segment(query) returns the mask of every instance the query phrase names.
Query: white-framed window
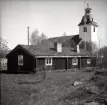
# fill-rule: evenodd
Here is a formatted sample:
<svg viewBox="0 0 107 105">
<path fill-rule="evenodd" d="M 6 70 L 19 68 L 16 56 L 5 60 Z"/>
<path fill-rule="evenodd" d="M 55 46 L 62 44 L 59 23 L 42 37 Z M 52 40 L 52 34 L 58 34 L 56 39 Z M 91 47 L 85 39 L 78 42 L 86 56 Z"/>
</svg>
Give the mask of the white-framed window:
<svg viewBox="0 0 107 105">
<path fill-rule="evenodd" d="M 87 59 L 87 64 L 91 64 L 91 59 Z"/>
<path fill-rule="evenodd" d="M 9 61 L 5 58 L 1 58 L 1 66 L 7 66 L 7 61 Z"/>
<path fill-rule="evenodd" d="M 52 58 L 45 58 L 45 65 L 52 65 Z"/>
<path fill-rule="evenodd" d="M 18 55 L 18 65 L 23 65 L 23 55 Z"/>
<path fill-rule="evenodd" d="M 77 58 L 73 58 L 72 61 L 73 66 L 74 65 L 78 65 L 78 59 Z"/>
</svg>

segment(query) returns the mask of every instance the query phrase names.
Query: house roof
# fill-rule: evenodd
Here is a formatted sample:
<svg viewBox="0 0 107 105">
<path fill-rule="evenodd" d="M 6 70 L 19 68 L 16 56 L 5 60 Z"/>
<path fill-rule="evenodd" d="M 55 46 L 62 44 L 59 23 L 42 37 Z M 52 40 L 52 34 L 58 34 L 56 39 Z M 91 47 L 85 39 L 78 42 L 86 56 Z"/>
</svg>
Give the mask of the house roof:
<svg viewBox="0 0 107 105">
<path fill-rule="evenodd" d="M 89 52 L 87 52 L 82 49 L 80 49 L 80 53 L 76 53 L 78 52 L 72 50 L 72 49 L 68 47 L 69 48 L 62 48 L 62 52 L 56 52 L 56 51 L 53 47 L 51 48 L 52 47 L 41 46 L 37 47 L 39 46 L 33 46 L 32 48 L 32 45 L 20 45 L 25 49 L 29 51 L 29 52 L 35 56 L 82 56 L 89 55 Z"/>
<path fill-rule="evenodd" d="M 72 39 L 70 38 L 74 38 L 75 40 L 74 36 L 61 36 L 63 37 L 58 37 L 46 39 L 41 42 L 42 43 L 36 46 L 30 45 L 20 45 L 16 46 L 16 48 L 12 50 L 14 50 L 18 48 L 22 48 L 26 52 L 34 56 L 85 56 L 91 54 L 89 52 L 85 51 L 82 49 L 80 49 L 80 53 L 78 53 L 70 48 L 71 47 L 64 47 L 62 48 L 62 52 L 60 52 L 60 53 L 55 50 L 54 47 L 54 42 L 57 42 L 55 41 L 59 42 L 63 42 Z M 9 55 L 11 53 L 10 51 Z"/>
</svg>

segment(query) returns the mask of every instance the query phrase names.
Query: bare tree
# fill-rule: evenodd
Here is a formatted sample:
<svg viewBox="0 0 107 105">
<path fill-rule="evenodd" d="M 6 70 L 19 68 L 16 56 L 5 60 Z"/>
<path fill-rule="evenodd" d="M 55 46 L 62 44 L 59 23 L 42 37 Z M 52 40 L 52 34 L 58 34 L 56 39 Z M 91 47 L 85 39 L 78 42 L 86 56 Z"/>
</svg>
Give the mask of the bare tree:
<svg viewBox="0 0 107 105">
<path fill-rule="evenodd" d="M 63 36 L 67 36 L 67 35 L 64 31 Z"/>
<path fill-rule="evenodd" d="M 37 30 L 35 30 L 32 34 L 30 38 L 30 43 L 33 45 L 38 45 L 36 44 L 40 43 L 39 31 Z"/>
<path fill-rule="evenodd" d="M 98 64 L 100 67 L 103 67 L 103 62 L 104 50 L 105 46 L 102 46 L 102 35 L 100 34 L 98 34 L 98 48 L 99 46 L 97 54 Z"/>
<path fill-rule="evenodd" d="M 98 50 L 98 45 L 94 42 L 89 43 L 91 44 L 91 48 L 93 53 L 96 53 Z"/>
<path fill-rule="evenodd" d="M 9 49 L 7 45 L 8 44 L 6 40 L 4 40 L 1 36 L 0 38 L 0 57 L 3 57 L 4 55 Z"/>
<path fill-rule="evenodd" d="M 99 50 L 101 48 L 102 44 L 102 35 L 100 34 L 98 34 L 98 44 Z"/>
<path fill-rule="evenodd" d="M 5 40 L 1 37 L 0 38 L 0 70 L 1 68 L 1 60 L 4 56 L 5 58 L 5 56 L 7 53 L 7 52 L 9 49 L 7 45 L 7 41 Z"/>
<path fill-rule="evenodd" d="M 94 42 L 86 42 L 86 51 L 95 52 L 97 51 L 97 44 Z M 85 49 L 85 41 L 82 41 L 80 44 L 80 48 Z"/>
<path fill-rule="evenodd" d="M 46 39 L 47 39 L 47 37 L 42 31 L 41 36 L 41 40 Z"/>
<path fill-rule="evenodd" d="M 32 45 L 36 45 L 40 44 L 43 39 L 47 39 L 47 37 L 43 32 L 40 36 L 39 33 L 40 32 L 36 29 L 32 34 L 30 38 L 30 42 Z"/>
</svg>

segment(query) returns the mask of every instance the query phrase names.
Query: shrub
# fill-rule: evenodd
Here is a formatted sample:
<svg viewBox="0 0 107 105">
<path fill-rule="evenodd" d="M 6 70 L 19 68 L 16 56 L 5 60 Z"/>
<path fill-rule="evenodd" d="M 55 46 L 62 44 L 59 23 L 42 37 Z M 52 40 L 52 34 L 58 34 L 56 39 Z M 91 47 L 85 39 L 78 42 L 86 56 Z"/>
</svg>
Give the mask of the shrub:
<svg viewBox="0 0 107 105">
<path fill-rule="evenodd" d="M 36 71 L 37 72 L 46 70 L 46 67 L 43 65 L 39 67 L 34 69 L 34 71 Z"/>
</svg>

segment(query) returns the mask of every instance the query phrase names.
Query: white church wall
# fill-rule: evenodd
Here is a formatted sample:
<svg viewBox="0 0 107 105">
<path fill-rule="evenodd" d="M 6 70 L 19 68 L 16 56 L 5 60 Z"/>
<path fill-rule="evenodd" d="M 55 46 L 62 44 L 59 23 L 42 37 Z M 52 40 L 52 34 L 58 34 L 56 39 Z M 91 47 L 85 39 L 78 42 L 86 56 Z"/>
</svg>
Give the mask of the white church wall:
<svg viewBox="0 0 107 105">
<path fill-rule="evenodd" d="M 90 42 L 91 40 L 91 26 L 90 25 L 87 25 L 83 26 L 79 26 L 79 33 L 80 39 L 81 37 L 84 42 L 85 40 L 86 39 L 86 41 Z M 84 29 L 82 28 L 87 27 L 87 32 L 84 32 Z M 85 37 L 86 35 L 86 38 Z"/>
<path fill-rule="evenodd" d="M 98 44 L 98 27 L 95 27 L 95 33 L 94 30 L 94 26 L 91 26 L 91 38 L 92 42 L 96 42 L 94 43 Z"/>
</svg>

